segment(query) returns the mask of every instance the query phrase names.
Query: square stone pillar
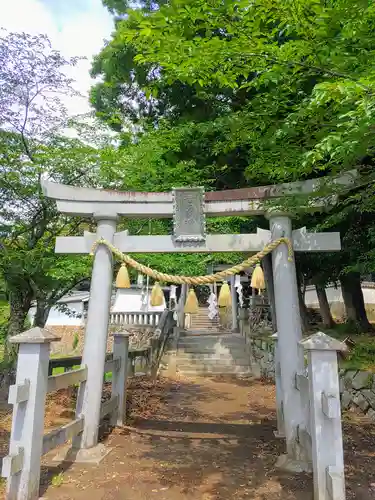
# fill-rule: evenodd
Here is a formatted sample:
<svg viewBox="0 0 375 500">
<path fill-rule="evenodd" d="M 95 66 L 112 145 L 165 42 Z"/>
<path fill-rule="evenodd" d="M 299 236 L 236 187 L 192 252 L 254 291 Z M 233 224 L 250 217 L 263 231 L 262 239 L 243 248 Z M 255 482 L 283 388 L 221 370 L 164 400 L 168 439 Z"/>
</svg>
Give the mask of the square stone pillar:
<svg viewBox="0 0 375 500">
<path fill-rule="evenodd" d="M 302 331 L 299 306 L 295 264 L 294 257 L 289 261 L 287 245 L 281 243 L 272 253 L 275 302 L 278 332 L 278 354 L 280 362 L 282 395 L 284 419 L 284 427 L 286 442 L 286 454 L 278 458 L 277 466 L 292 471 L 300 472 L 310 470 L 308 455 L 301 446 L 298 439 L 298 427 L 305 427 L 300 395 L 296 387 L 296 373 L 301 373 L 303 369 L 303 358 L 299 343 L 302 338 Z M 288 216 L 271 213 L 269 216 L 272 241 L 282 237 L 288 237 L 292 242 L 292 227 L 291 220 Z"/>
<path fill-rule="evenodd" d="M 308 354 L 308 376 L 310 403 L 310 424 L 309 428 L 312 444 L 313 480 L 314 484 L 314 500 L 346 500 L 345 487 L 344 464 L 339 384 L 337 352 L 348 349 L 345 344 L 334 339 L 321 332 L 319 332 L 302 341 L 301 344 Z"/>
<path fill-rule="evenodd" d="M 11 434 L 10 438 L 9 455 L 3 459 L 2 477 L 7 477 L 7 500 L 37 500 L 39 496 L 40 473 L 44 428 L 45 403 L 48 383 L 48 370 L 51 342 L 61 340 L 57 336 L 45 329 L 37 327 L 10 338 L 10 343 L 19 345 L 17 365 L 16 382 L 9 390 L 9 403 L 13 404 L 13 413 Z"/>
<path fill-rule="evenodd" d="M 84 429 L 82 435 L 74 440 L 74 446 L 86 449 L 95 446 L 98 442 L 98 438 L 105 359 L 106 354 L 113 275 L 113 258 L 112 253 L 105 245 L 99 245 L 96 250 L 94 258 L 91 282 L 89 303 L 82 363 L 88 367 L 87 380 L 80 385 L 77 402 L 76 415 L 84 415 Z M 109 214 L 94 214 L 97 221 L 97 239 L 103 238 L 108 242 L 113 243 L 116 226 L 117 215 Z"/>
<path fill-rule="evenodd" d="M 119 332 L 113 333 L 113 359 L 120 359 L 120 366 L 118 370 L 114 370 L 112 374 L 112 397 L 118 396 L 118 402 L 119 401 L 117 410 L 113 416 L 112 421 L 113 425 L 122 426 L 126 423 L 126 405 L 127 391 L 128 367 L 128 363 L 129 339 L 131 334 L 125 331 L 123 332 Z"/>
</svg>

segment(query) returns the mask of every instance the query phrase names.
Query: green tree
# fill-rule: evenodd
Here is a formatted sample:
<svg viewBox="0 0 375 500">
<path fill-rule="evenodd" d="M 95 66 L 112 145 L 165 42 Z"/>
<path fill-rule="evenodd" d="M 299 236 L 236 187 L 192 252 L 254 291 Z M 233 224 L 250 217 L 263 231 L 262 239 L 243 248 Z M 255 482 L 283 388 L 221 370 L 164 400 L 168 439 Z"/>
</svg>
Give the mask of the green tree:
<svg viewBox="0 0 375 500">
<path fill-rule="evenodd" d="M 50 307 L 90 274 L 90 258 L 58 256 L 54 254 L 55 237 L 60 234 L 76 234 L 80 229 L 87 228 L 89 223 L 79 220 L 72 221 L 58 213 L 54 204 L 44 196 L 41 184 L 43 178 L 74 185 L 95 185 L 99 176 L 100 154 L 97 148 L 78 138 L 67 138 L 61 133 L 69 124 L 62 97 L 75 93 L 70 79 L 65 76 L 65 68 L 76 63 L 77 59 L 66 60 L 50 46 L 49 40 L 44 36 L 10 33 L 0 38 L 0 193 L 1 200 L 0 225 L 1 240 L 0 271 L 4 284 L 5 293 L 10 305 L 8 335 L 14 335 L 22 331 L 32 301 L 36 300 L 37 308 L 35 322 L 36 326 L 44 326 Z"/>
<path fill-rule="evenodd" d="M 291 2 L 259 0 L 251 3 L 192 0 L 141 4 L 141 8 L 129 9 L 126 1 L 105 3 L 123 18 L 118 20 L 113 38 L 94 62 L 93 73 L 103 75 L 103 82 L 93 90 L 92 100 L 100 116 L 109 123 L 113 116 L 119 131 L 127 120 L 136 125 L 137 143 L 125 150 L 140 164 L 139 173 L 151 171 L 153 181 L 180 179 L 181 168 L 210 189 L 216 189 L 301 179 L 339 173 L 355 166 L 360 172 L 358 186 L 348 194 L 339 196 L 339 203 L 329 216 L 319 215 L 310 220 L 310 226 L 339 229 L 343 237 L 343 252 L 338 261 L 341 267 L 328 268 L 323 280 L 346 281 L 344 276 L 356 276 L 356 285 L 348 295 L 361 297 L 358 275 L 375 271 L 373 244 L 374 181 L 372 173 L 374 138 L 373 130 L 374 114 L 374 4 L 358 0 L 325 1 L 321 0 L 299 0 Z M 137 101 L 135 118 L 122 104 Z M 355 316 L 365 321 L 360 299 Z M 323 278 L 314 264 L 316 275 L 310 278 L 320 284 Z M 360 239 L 350 228 L 357 227 Z M 127 135 L 123 145 L 130 143 Z"/>
</svg>

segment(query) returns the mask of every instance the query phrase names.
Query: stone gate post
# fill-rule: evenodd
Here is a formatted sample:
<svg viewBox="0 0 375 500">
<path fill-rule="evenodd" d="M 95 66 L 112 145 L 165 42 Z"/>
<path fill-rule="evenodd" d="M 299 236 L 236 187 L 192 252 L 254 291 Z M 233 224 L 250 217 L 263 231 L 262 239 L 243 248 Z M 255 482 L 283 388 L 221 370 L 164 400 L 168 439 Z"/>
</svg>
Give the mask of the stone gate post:
<svg viewBox="0 0 375 500">
<path fill-rule="evenodd" d="M 319 332 L 302 341 L 301 344 L 308 354 L 308 378 L 310 400 L 312 451 L 314 493 L 314 500 L 345 500 L 345 486 L 343 444 L 337 353 L 346 350 L 346 344 Z"/>
<path fill-rule="evenodd" d="M 128 364 L 129 340 L 130 334 L 126 331 L 118 332 L 113 333 L 113 360 L 120 359 L 120 367 L 118 371 L 113 371 L 112 376 L 112 397 L 118 396 L 119 400 L 117 409 L 113 416 L 113 425 L 122 426 L 126 423 L 126 408 L 127 392 Z"/>
<path fill-rule="evenodd" d="M 295 380 L 296 373 L 301 373 L 303 368 L 303 356 L 299 345 L 302 335 L 298 296 L 295 262 L 288 260 L 288 250 L 286 245 L 281 244 L 272 252 L 275 302 L 278 332 L 278 353 L 281 370 L 281 383 L 283 396 L 284 429 L 286 440 L 286 454 L 278 459 L 277 466 L 294 471 L 300 471 L 309 470 L 308 457 L 298 441 L 298 427 L 303 425 L 304 416 L 299 392 L 296 387 Z M 288 237 L 292 242 L 292 225 L 291 220 L 287 215 L 270 212 L 269 216 L 272 241 L 282 237 Z"/>
<path fill-rule="evenodd" d="M 82 434 L 74 443 L 74 447 L 89 448 L 95 446 L 98 441 L 98 433 L 100 417 L 102 390 L 109 321 L 109 315 L 113 276 L 113 259 L 111 251 L 103 245 L 99 245 L 94 257 L 85 338 L 82 362 L 88 369 L 87 380 L 81 384 L 78 395 L 76 414 L 84 416 L 84 429 Z M 115 233 L 117 216 L 113 214 L 97 213 L 93 215 L 97 221 L 97 238 L 103 238 L 112 244 Z"/>
<path fill-rule="evenodd" d="M 13 415 L 9 451 L 9 455 L 3 459 L 2 475 L 7 478 L 7 500 L 37 500 L 39 496 L 40 473 L 44 426 L 45 404 L 48 381 L 48 368 L 51 343 L 61 339 L 46 329 L 36 327 L 10 338 L 10 342 L 19 345 L 17 365 L 16 382 L 9 390 L 9 403 L 13 404 Z"/>
</svg>

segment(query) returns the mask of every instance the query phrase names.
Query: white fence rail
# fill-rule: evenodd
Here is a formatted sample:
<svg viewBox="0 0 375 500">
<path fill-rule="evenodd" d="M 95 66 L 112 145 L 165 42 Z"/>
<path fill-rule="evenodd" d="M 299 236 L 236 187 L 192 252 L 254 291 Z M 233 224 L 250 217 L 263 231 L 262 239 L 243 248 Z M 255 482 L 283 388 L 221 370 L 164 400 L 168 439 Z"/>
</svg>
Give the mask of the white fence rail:
<svg viewBox="0 0 375 500">
<path fill-rule="evenodd" d="M 82 432 L 84 424 L 83 416 L 68 423 L 58 429 L 54 430 L 47 434 L 43 438 L 43 442 L 42 455 L 46 454 L 50 451 L 63 444 L 71 440 Z"/>
<path fill-rule="evenodd" d="M 84 381 L 87 379 L 87 367 L 82 365 L 79 369 L 64 373 L 55 375 L 48 376 L 47 393 L 48 393 L 60 390 Z"/>
<path fill-rule="evenodd" d="M 124 325 L 147 326 L 157 326 L 163 313 L 164 312 L 110 312 L 110 325 Z"/>
</svg>

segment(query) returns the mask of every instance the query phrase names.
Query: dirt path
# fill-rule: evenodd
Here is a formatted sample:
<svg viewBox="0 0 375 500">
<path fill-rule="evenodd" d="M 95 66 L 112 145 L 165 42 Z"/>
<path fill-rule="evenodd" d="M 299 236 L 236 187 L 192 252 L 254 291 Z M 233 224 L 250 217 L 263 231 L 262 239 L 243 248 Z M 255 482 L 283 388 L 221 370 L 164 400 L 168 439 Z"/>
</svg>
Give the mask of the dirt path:
<svg viewBox="0 0 375 500">
<path fill-rule="evenodd" d="M 198 379 L 166 382 L 166 396 L 163 404 L 158 406 L 156 413 L 147 415 L 147 419 L 137 418 L 132 429 L 113 433 L 107 439 L 107 445 L 114 448 L 99 468 L 72 466 L 53 482 L 63 482 L 59 487 L 49 486 L 42 496 L 47 500 L 146 500 L 150 499 L 167 500 L 226 500 L 230 499 L 275 500 L 308 500 L 312 498 L 310 476 L 294 477 L 274 471 L 273 465 L 278 454 L 282 452 L 283 444 L 274 438 L 274 391 L 273 386 L 239 381 Z"/>
<path fill-rule="evenodd" d="M 105 440 L 105 444 L 113 449 L 100 466 L 65 465 L 44 469 L 41 494 L 43 500 L 243 500 L 312 500 L 312 485 L 310 475 L 291 475 L 275 470 L 273 466 L 278 455 L 283 452 L 283 442 L 275 439 L 274 386 L 265 383 L 222 379 L 170 380 L 164 379 L 151 388 L 149 382 L 134 381 L 130 392 L 132 427 L 114 431 Z M 357 422 L 352 414 L 344 425 L 345 444 L 346 448 L 347 500 L 375 500 L 375 483 L 374 470 L 375 448 L 374 425 L 359 417 Z"/>
</svg>

